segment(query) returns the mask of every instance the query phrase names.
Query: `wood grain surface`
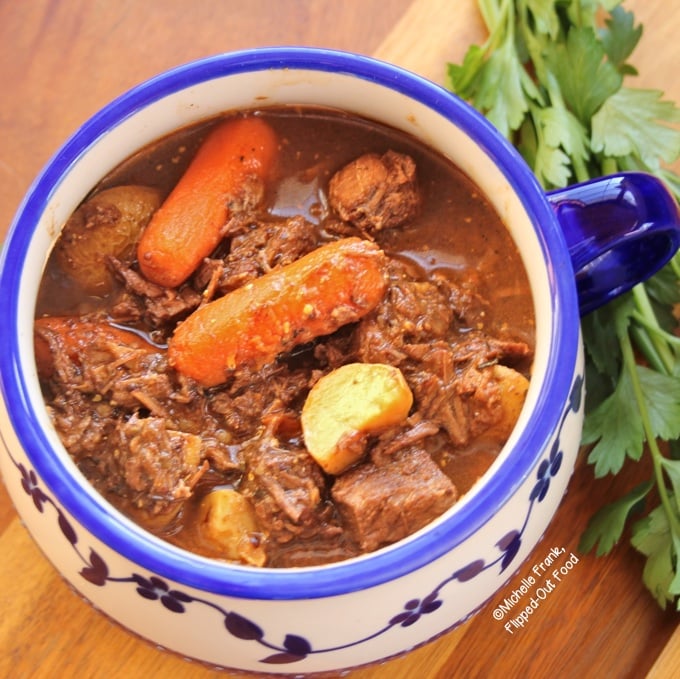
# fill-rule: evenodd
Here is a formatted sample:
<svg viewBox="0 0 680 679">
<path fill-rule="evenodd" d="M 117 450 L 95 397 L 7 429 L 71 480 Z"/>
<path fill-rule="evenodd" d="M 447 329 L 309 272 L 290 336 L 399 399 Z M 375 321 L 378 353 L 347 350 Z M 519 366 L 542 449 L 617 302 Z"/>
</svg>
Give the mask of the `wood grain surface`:
<svg viewBox="0 0 680 679">
<path fill-rule="evenodd" d="M 164 69 L 201 57 L 233 49 L 269 45 L 310 45 L 346 49 L 380 57 L 443 83 L 446 61 L 459 61 L 470 44 L 485 37 L 475 0 L 192 0 L 119 0 L 115 2 L 88 0 L 0 0 L 0 227 L 4 234 L 30 183 L 61 142 L 101 106 L 130 87 Z M 632 469 L 614 479 L 593 480 L 591 469 L 580 463 L 557 516 L 540 544 L 504 590 L 464 626 L 411 653 L 378 666 L 361 668 L 351 673 L 352 679 L 543 677 L 565 679 L 591 677 L 659 679 L 674 676 L 680 663 L 680 638 L 676 613 L 660 610 L 641 583 L 642 559 L 624 541 L 606 559 L 577 553 L 577 542 L 590 514 L 602 504 L 636 484 L 646 471 Z M 207 668 L 159 650 L 131 635 L 84 603 L 48 564 L 19 521 L 4 490 L 0 491 L 0 677 L 194 679 L 237 676 Z M 634 60 L 641 74 L 632 84 L 664 90 L 669 98 L 679 103 L 680 15 L 667 0 L 628 0 L 624 4 L 646 28 Z M 574 553 L 578 561 L 542 602 L 524 627 L 509 633 L 493 615 L 495 608 L 554 547 Z"/>
</svg>

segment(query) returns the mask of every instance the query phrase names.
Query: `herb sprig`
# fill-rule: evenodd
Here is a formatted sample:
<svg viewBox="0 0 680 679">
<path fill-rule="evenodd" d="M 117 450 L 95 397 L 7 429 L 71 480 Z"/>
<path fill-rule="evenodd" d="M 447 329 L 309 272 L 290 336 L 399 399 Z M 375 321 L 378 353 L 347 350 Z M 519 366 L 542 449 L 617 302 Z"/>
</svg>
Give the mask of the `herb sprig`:
<svg viewBox="0 0 680 679">
<path fill-rule="evenodd" d="M 635 170 L 658 175 L 680 201 L 680 176 L 667 166 L 680 158 L 680 112 L 676 104 L 664 100 L 661 91 L 628 87 L 626 79 L 638 73 L 629 60 L 644 30 L 621 5 L 621 0 L 477 0 L 489 34 L 484 44 L 470 46 L 461 64 L 448 64 L 448 84 L 451 90 L 472 103 L 517 147 L 546 190 L 620 171 Z M 607 555 L 630 524 L 632 545 L 646 557 L 642 580 L 663 609 L 670 603 L 680 611 L 680 337 L 678 331 L 680 311 L 680 253 L 666 267 L 643 284 L 582 319 L 582 327 L 587 359 L 587 397 L 583 444 L 590 446 L 588 458 L 596 478 L 618 473 L 624 465 L 638 463 L 646 454 L 651 457 L 652 476 L 594 514 L 581 538 L 580 549 Z"/>
</svg>

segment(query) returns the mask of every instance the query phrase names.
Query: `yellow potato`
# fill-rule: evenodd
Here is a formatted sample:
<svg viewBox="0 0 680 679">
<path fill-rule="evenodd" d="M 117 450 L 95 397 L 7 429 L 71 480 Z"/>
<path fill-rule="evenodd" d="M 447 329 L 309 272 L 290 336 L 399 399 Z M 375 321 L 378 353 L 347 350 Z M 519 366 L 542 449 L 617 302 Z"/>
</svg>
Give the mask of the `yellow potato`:
<svg viewBox="0 0 680 679">
<path fill-rule="evenodd" d="M 248 500 L 236 490 L 221 487 L 212 491 L 201 500 L 199 511 L 199 529 L 203 537 L 227 559 L 257 566 L 263 566 L 266 560 L 266 554 L 259 533 L 259 529 L 254 511 Z"/>
<path fill-rule="evenodd" d="M 363 446 L 355 443 L 367 435 L 379 432 L 399 423 L 406 418 L 413 402 L 412 393 L 400 370 L 390 365 L 353 363 L 341 367 L 322 377 L 311 390 L 304 404 L 301 417 L 304 440 L 309 452 L 326 473 L 338 475 L 363 455 Z"/>
<path fill-rule="evenodd" d="M 87 292 L 93 294 L 104 294 L 111 289 L 113 278 L 105 262 L 107 256 L 112 256 L 125 261 L 131 257 L 142 230 L 161 203 L 161 194 L 157 189 L 143 186 L 127 185 L 106 189 L 98 193 L 81 205 L 71 216 L 65 225 L 55 250 L 55 255 L 62 270 L 69 275 Z"/>
<path fill-rule="evenodd" d="M 493 376 L 499 387 L 501 402 L 501 415 L 499 420 L 486 432 L 486 436 L 500 442 L 504 443 L 510 435 L 516 423 L 524 403 L 529 384 L 528 379 L 517 370 L 498 364 L 493 366 Z"/>
</svg>

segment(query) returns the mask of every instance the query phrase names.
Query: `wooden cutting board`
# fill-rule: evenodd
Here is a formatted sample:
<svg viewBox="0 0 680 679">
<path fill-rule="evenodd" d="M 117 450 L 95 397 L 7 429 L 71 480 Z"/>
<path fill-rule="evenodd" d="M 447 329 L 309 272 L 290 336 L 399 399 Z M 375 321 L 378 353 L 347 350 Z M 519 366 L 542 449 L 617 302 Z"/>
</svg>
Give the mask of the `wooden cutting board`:
<svg viewBox="0 0 680 679">
<path fill-rule="evenodd" d="M 248 0 L 193 0 L 164 0 L 104 2 L 33 0 L 27 3 L 0 2 L 0 141 L 0 227 L 4 231 L 35 174 L 68 134 L 106 102 L 131 86 L 165 68 L 221 51 L 270 44 L 305 44 L 347 49 L 381 57 L 443 84 L 447 61 L 459 62 L 469 45 L 484 39 L 484 28 L 474 0 Z M 614 479 L 593 480 L 591 469 L 580 463 L 557 516 L 541 542 L 510 583 L 468 624 L 399 659 L 351 673 L 353 679 L 516 677 L 615 677 L 672 677 L 680 662 L 679 614 L 661 610 L 641 584 L 642 559 L 624 541 L 606 559 L 578 553 L 577 543 L 588 518 L 599 506 L 635 485 L 649 470 L 632 468 Z M 175 678 L 231 677 L 231 672 L 217 672 L 155 649 L 94 611 L 67 587 L 34 545 L 11 506 L 4 488 L 0 490 L 0 677 Z M 680 40 L 680 15 L 667 0 L 630 0 L 624 4 L 646 28 L 633 60 L 641 73 L 633 84 L 664 90 L 668 98 L 680 103 Z M 575 566 L 545 598 L 524 627 L 508 632 L 492 612 L 555 547 L 575 553 Z"/>
</svg>

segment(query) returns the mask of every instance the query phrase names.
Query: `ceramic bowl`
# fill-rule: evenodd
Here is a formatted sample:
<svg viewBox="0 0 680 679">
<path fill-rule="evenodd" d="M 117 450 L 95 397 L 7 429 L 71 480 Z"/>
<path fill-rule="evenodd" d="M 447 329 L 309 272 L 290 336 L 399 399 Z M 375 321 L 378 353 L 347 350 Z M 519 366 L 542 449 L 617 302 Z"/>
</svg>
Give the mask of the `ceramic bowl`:
<svg viewBox="0 0 680 679">
<path fill-rule="evenodd" d="M 478 113 L 439 86 L 395 67 L 360 56 L 317 49 L 277 48 L 226 54 L 185 65 L 146 82 L 106 106 L 65 142 L 35 181 L 18 212 L 4 246 L 0 276 L 1 463 L 3 478 L 21 519 L 46 556 L 69 583 L 98 609 L 153 644 L 211 665 L 263 673 L 299 674 L 339 670 L 382 660 L 409 651 L 465 621 L 499 590 L 536 546 L 561 501 L 576 461 L 583 416 L 584 369 L 579 316 L 657 270 L 678 247 L 676 206 L 661 186 L 647 176 L 623 175 L 547 196 L 517 153 Z M 284 103 L 325 105 L 348 110 L 405 130 L 450 156 L 492 201 L 517 244 L 529 277 L 536 314 L 536 351 L 532 383 L 516 429 L 497 460 L 472 491 L 444 515 L 409 538 L 377 552 L 337 564 L 312 568 L 260 569 L 221 563 L 187 553 L 151 536 L 114 509 L 93 490 L 66 453 L 48 419 L 40 391 L 33 352 L 32 325 L 37 290 L 45 260 L 66 219 L 97 180 L 139 147 L 181 126 L 228 110 Z"/>
</svg>

